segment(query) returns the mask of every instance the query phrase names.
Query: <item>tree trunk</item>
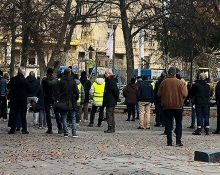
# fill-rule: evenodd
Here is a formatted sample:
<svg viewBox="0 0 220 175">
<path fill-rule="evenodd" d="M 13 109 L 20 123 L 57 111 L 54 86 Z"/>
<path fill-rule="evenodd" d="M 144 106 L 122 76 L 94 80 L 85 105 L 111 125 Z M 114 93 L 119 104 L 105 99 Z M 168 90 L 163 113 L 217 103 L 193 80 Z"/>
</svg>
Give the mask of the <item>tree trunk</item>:
<svg viewBox="0 0 220 175">
<path fill-rule="evenodd" d="M 33 43 L 36 52 L 37 54 L 39 64 L 40 74 L 41 80 L 46 74 L 46 69 L 45 58 L 44 54 L 43 47 L 44 44 L 42 40 L 38 34 L 36 33 L 31 33 L 31 36 L 33 40 L 34 44 Z"/>
<path fill-rule="evenodd" d="M 70 18 L 70 12 L 71 8 L 72 0 L 68 0 L 66 4 L 65 11 L 63 19 L 63 21 L 60 33 L 59 33 L 57 38 L 57 42 L 54 48 L 51 56 L 49 62 L 48 61 L 47 67 L 52 67 L 54 66 L 54 62 L 60 59 L 62 59 L 59 55 L 61 54 L 58 54 L 62 51 L 64 51 L 64 42 L 66 34 L 68 23 L 68 22 Z"/>
<path fill-rule="evenodd" d="M 70 50 L 71 46 L 70 45 L 72 38 L 73 32 L 75 28 L 75 25 L 71 25 L 70 28 L 69 32 L 66 37 L 66 41 L 64 49 L 64 52 L 68 52 L 66 51 Z"/>
<path fill-rule="evenodd" d="M 16 29 L 17 28 L 13 27 L 11 29 L 11 36 L 12 34 L 11 43 L 11 58 L 10 67 L 9 65 L 10 69 L 10 72 L 9 70 L 10 77 L 13 77 L 14 76 L 15 66 L 14 68 L 15 64 L 15 46 L 16 42 L 15 44 L 16 37 L 15 33 Z"/>
<path fill-rule="evenodd" d="M 30 24 L 29 18 L 31 7 L 31 1 L 29 0 L 25 0 L 22 6 L 23 6 L 22 23 L 22 51 L 21 62 L 21 66 L 26 67 L 27 63 L 29 50 L 30 42 L 30 29 L 28 25 Z"/>
<path fill-rule="evenodd" d="M 127 68 L 127 81 L 128 81 L 133 77 L 134 69 L 134 61 L 133 46 L 132 39 L 131 28 L 129 27 L 127 14 L 126 9 L 126 1 L 124 0 L 120 0 L 120 9 L 121 17 L 122 27 L 124 39 L 126 52 Z"/>
</svg>

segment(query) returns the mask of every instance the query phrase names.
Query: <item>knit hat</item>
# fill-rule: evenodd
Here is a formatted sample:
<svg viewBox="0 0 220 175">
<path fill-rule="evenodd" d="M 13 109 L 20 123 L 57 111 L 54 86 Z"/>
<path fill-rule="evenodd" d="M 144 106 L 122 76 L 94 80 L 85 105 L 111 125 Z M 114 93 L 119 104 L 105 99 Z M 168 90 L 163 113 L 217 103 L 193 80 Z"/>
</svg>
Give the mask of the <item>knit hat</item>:
<svg viewBox="0 0 220 175">
<path fill-rule="evenodd" d="M 170 67 L 168 71 L 168 75 L 172 76 L 176 75 L 176 68 L 174 67 Z"/>
<path fill-rule="evenodd" d="M 47 70 L 47 74 L 50 75 L 52 75 L 54 73 L 52 68 L 48 68 Z"/>
</svg>

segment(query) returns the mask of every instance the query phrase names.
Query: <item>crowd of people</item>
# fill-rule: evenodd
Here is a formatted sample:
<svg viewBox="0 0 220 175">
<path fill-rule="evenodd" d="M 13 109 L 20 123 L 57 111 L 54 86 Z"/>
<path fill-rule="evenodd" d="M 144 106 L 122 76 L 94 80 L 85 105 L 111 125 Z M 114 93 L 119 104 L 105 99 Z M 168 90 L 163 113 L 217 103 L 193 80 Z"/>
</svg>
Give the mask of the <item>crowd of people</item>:
<svg viewBox="0 0 220 175">
<path fill-rule="evenodd" d="M 88 127 L 93 127 L 95 115 L 99 108 L 99 115 L 97 127 L 101 127 L 103 121 L 107 120 L 108 127 L 105 133 L 115 133 L 115 119 L 114 115 L 115 107 L 119 98 L 119 91 L 115 77 L 110 69 L 106 69 L 104 75 L 98 75 L 93 83 L 87 77 L 87 72 L 83 71 L 80 76 L 78 74 L 74 74 L 70 68 L 66 68 L 62 73 L 55 75 L 53 69 L 48 68 L 46 77 L 41 80 L 37 78 L 32 71 L 25 79 L 25 69 L 19 68 L 16 76 L 10 79 L 0 71 L 0 113 L 3 121 L 7 121 L 7 109 L 10 108 L 8 124 L 10 128 L 8 134 L 14 134 L 21 129 L 22 134 L 28 134 L 27 123 L 27 113 L 32 107 L 33 113 L 33 125 L 43 128 L 47 128 L 46 134 L 53 134 L 53 128 L 51 118 L 55 116 L 58 132 L 66 137 L 69 137 L 68 125 L 71 126 L 72 137 L 78 137 L 77 132 L 77 123 L 89 121 Z M 128 84 L 123 88 L 123 94 L 127 108 L 128 117 L 126 121 L 134 121 L 139 118 L 139 125 L 138 129 L 150 129 L 151 111 L 151 107 L 154 102 L 156 116 L 155 119 L 155 127 L 165 126 L 164 134 L 167 134 L 167 146 L 173 146 L 172 135 L 173 129 L 176 135 L 176 146 L 183 146 L 182 141 L 182 118 L 184 103 L 186 98 L 190 98 L 192 109 L 192 122 L 190 128 L 195 128 L 195 115 L 197 120 L 197 128 L 192 134 L 197 135 L 201 135 L 204 127 L 205 134 L 209 136 L 209 124 L 210 98 L 212 92 L 210 87 L 206 80 L 206 74 L 201 73 L 198 78 L 191 86 L 187 86 L 185 81 L 182 80 L 177 69 L 171 66 L 167 72 L 163 72 L 157 82 L 150 81 L 147 76 L 132 78 Z M 215 88 L 215 93 L 217 104 L 217 129 L 213 134 L 220 134 L 220 81 Z M 89 118 L 89 104 L 91 101 L 91 110 Z M 173 128 L 175 120 L 175 129 Z"/>
</svg>

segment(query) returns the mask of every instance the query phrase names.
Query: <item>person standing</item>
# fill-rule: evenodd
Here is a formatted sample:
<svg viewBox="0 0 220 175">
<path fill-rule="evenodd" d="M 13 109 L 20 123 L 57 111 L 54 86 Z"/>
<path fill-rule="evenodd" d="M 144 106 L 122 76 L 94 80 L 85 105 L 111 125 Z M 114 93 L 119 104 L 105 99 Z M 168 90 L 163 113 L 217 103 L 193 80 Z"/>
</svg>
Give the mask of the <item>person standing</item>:
<svg viewBox="0 0 220 175">
<path fill-rule="evenodd" d="M 109 69 L 108 68 L 105 72 L 104 77 L 105 75 L 105 87 L 103 101 L 103 106 L 106 107 L 106 115 L 108 127 L 109 128 L 105 131 L 103 132 L 107 133 L 111 133 L 115 132 L 115 125 L 114 110 L 116 105 L 119 98 L 119 89 L 118 89 L 116 81 L 114 76 L 111 70 Z"/>
<path fill-rule="evenodd" d="M 104 114 L 103 99 L 104 92 L 105 88 L 105 81 L 103 77 L 103 75 L 99 75 L 95 81 L 92 85 L 90 90 L 90 94 L 92 101 L 92 107 L 90 116 L 90 120 L 89 127 L 93 127 L 94 122 L 95 114 L 98 108 L 99 108 L 99 114 L 98 123 L 98 127 L 101 127 L 102 122 Z"/>
<path fill-rule="evenodd" d="M 3 73 L 0 69 L 0 119 L 3 118 L 3 121 L 6 122 L 7 120 L 7 96 L 8 92 L 7 85 L 7 80 L 3 78 Z"/>
<path fill-rule="evenodd" d="M 53 74 L 53 70 L 52 68 L 48 68 L 47 71 L 47 76 L 46 78 L 42 80 L 42 86 L 44 97 L 44 104 L 46 116 L 46 120 L 48 129 L 46 132 L 47 134 L 51 134 L 53 133 L 52 129 L 51 114 L 51 109 L 53 108 L 54 102 L 56 102 L 58 91 L 58 80 L 54 78 Z M 55 115 L 56 121 L 57 123 L 58 133 L 62 133 L 62 128 L 61 119 L 59 115 Z"/>
<path fill-rule="evenodd" d="M 85 122 L 89 121 L 88 120 L 88 109 L 89 99 L 89 95 L 91 87 L 91 83 L 90 80 L 87 79 L 87 72 L 85 71 L 84 70 L 81 74 L 80 81 L 84 88 L 85 96 L 85 97 L 82 107 L 83 105 L 82 112 L 84 113 L 82 118 L 82 114 L 81 116 L 81 120 Z"/>
<path fill-rule="evenodd" d="M 84 101 L 85 97 L 85 93 L 84 88 L 79 79 L 79 75 L 78 74 L 74 74 L 74 79 L 76 83 L 79 93 L 79 97 L 77 101 L 77 105 L 76 116 L 76 123 L 78 124 L 81 120 L 82 109 L 82 105 Z"/>
<path fill-rule="evenodd" d="M 10 132 L 9 130 L 8 134 L 15 134 L 15 131 L 17 126 L 17 122 L 21 122 L 22 130 L 22 134 L 29 134 L 29 132 L 27 130 L 27 122 L 26 118 L 27 108 L 27 98 L 28 94 L 30 91 L 28 83 L 24 76 L 25 75 L 25 71 L 24 68 L 20 68 L 19 67 L 17 76 L 13 77 L 9 82 L 7 86 L 10 92 L 10 112 L 8 126 L 11 127 Z"/>
<path fill-rule="evenodd" d="M 217 106 L 217 126 L 215 131 L 211 133 L 216 134 L 220 134 L 220 81 L 219 81 L 216 86 L 215 91 L 215 95 Z"/>
<path fill-rule="evenodd" d="M 138 75 L 137 80 L 135 84 L 137 89 L 137 91 L 140 85 L 143 81 L 141 76 L 139 76 Z M 136 119 L 139 119 L 139 104 L 137 100 L 136 107 L 136 111 L 137 115 Z"/>
<path fill-rule="evenodd" d="M 123 95 L 125 98 L 125 102 L 127 106 L 128 117 L 126 121 L 130 121 L 131 116 L 132 114 L 132 121 L 135 121 L 135 106 L 137 103 L 137 88 L 135 84 L 135 78 L 132 78 L 130 82 L 123 90 Z"/>
<path fill-rule="evenodd" d="M 164 126 L 164 119 L 163 110 L 161 106 L 161 103 L 160 98 L 158 98 L 157 94 L 161 83 L 166 77 L 166 73 L 164 72 L 162 72 L 160 78 L 159 76 L 158 80 L 155 85 L 154 92 L 154 101 L 156 113 L 155 122 L 157 123 L 153 126 L 158 127 L 162 126 L 160 125 Z"/>
<path fill-rule="evenodd" d="M 162 82 L 159 88 L 157 96 L 161 98 L 161 105 L 164 111 L 165 123 L 165 127 L 167 138 L 167 146 L 172 146 L 172 137 L 173 123 L 173 119 L 175 119 L 176 125 L 176 130 L 175 128 L 176 134 L 176 145 L 179 146 L 183 146 L 181 139 L 182 137 L 182 115 L 184 102 L 184 98 L 186 98 L 188 93 L 187 88 L 184 83 L 184 82 L 176 78 L 176 68 L 174 67 L 170 67 L 168 71 L 168 75 L 166 79 Z"/>
<path fill-rule="evenodd" d="M 150 82 L 148 81 L 147 76 L 143 76 L 143 81 L 140 85 L 138 89 L 138 93 L 139 111 L 140 115 L 139 122 L 140 120 L 138 129 L 150 129 L 150 108 L 152 101 L 153 103 L 154 96 L 153 92 L 153 88 Z"/>
<path fill-rule="evenodd" d="M 30 107 L 33 102 L 36 103 L 37 103 L 38 100 L 37 95 L 38 92 L 40 87 L 40 82 L 36 79 L 35 74 L 32 70 L 29 74 L 30 75 L 26 77 L 26 79 L 29 85 L 30 90 L 30 94 L 29 92 L 27 99 L 28 109 L 28 111 Z M 39 113 L 33 113 L 33 123 L 34 125 L 38 125 L 39 123 Z"/>
<path fill-rule="evenodd" d="M 196 135 L 201 135 L 202 128 L 204 127 L 204 128 L 206 135 L 209 135 L 209 114 L 210 100 L 210 96 L 211 92 L 210 87 L 206 81 L 206 74 L 202 73 L 199 75 L 199 79 L 192 88 L 191 92 L 192 96 L 193 99 L 194 97 L 194 102 L 196 111 L 197 121 L 197 129 L 191 134 Z"/>
<path fill-rule="evenodd" d="M 69 109 L 70 110 L 60 110 L 60 113 L 62 118 L 64 137 L 68 137 L 67 118 L 68 111 L 70 114 L 70 119 L 72 126 L 72 136 L 74 137 L 78 137 L 76 131 L 76 107 L 77 107 L 76 103 L 77 99 L 78 101 L 79 95 L 78 89 L 76 83 L 71 76 L 71 69 L 68 68 L 64 70 L 64 75 L 60 81 L 59 83 L 59 87 L 58 98 L 57 98 L 60 103 L 64 103 Z"/>
</svg>

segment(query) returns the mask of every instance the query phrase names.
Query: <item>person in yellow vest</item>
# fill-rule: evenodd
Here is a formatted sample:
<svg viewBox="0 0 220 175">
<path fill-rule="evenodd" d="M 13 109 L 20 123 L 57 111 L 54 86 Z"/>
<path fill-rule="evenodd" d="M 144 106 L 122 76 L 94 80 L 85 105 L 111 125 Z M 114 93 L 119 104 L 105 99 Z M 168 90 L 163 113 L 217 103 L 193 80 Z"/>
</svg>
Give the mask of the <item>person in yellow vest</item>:
<svg viewBox="0 0 220 175">
<path fill-rule="evenodd" d="M 77 101 L 76 117 L 76 123 L 79 123 L 81 118 L 82 108 L 82 104 L 84 103 L 85 95 L 84 88 L 79 79 L 79 75 L 78 74 L 74 74 L 73 76 L 77 86 L 79 93 L 79 97 Z"/>
<path fill-rule="evenodd" d="M 103 77 L 103 75 L 99 75 L 96 79 L 94 83 L 92 85 L 90 90 L 90 94 L 92 101 L 92 109 L 90 115 L 90 120 L 89 127 L 93 127 L 94 122 L 95 114 L 98 108 L 99 108 L 99 112 L 98 127 L 101 127 L 102 122 L 104 114 L 103 100 L 105 85 L 105 81 Z"/>
</svg>

